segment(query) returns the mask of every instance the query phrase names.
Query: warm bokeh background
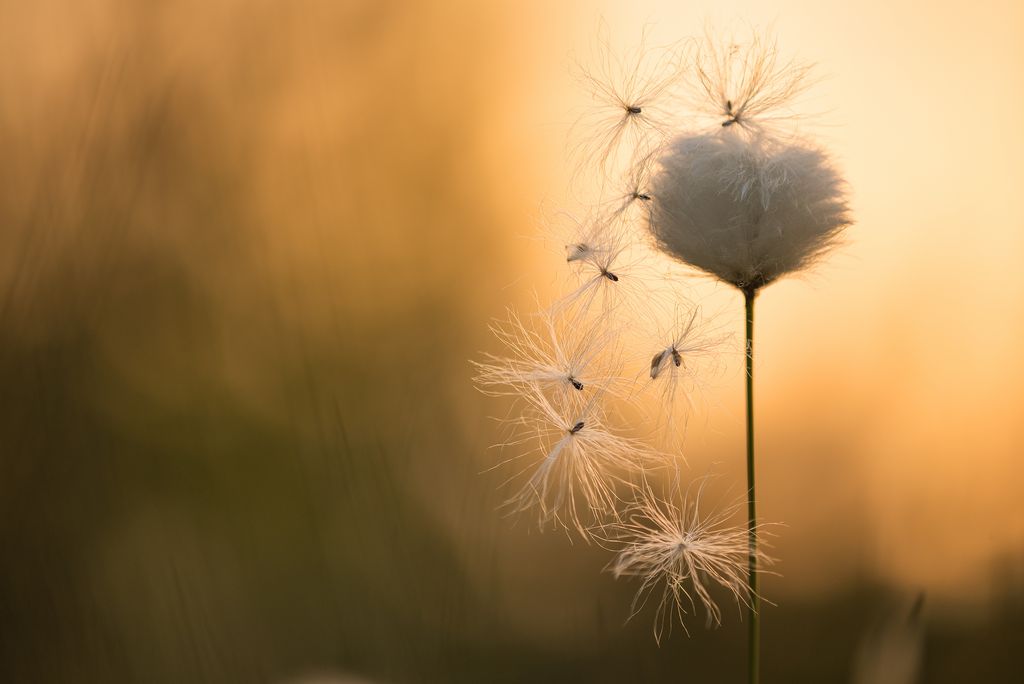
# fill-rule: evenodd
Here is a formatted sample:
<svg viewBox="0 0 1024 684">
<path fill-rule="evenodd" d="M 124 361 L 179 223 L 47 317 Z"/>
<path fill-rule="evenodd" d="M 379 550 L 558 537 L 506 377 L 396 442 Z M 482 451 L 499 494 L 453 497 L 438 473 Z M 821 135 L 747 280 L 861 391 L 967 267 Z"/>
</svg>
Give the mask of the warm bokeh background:
<svg viewBox="0 0 1024 684">
<path fill-rule="evenodd" d="M 1024 253 L 1024 67 L 1024 6 L 1019 2 L 578 2 L 188 0 L 177 2 L 2 0 L 0 7 L 0 676 L 4 682 L 282 682 L 329 672 L 377 681 L 736 681 L 743 669 L 744 625 L 728 610 L 724 628 L 654 646 L 648 613 L 624 626 L 632 587 L 601 572 L 609 555 L 499 516 L 501 472 L 479 474 L 493 462 L 497 406 L 471 389 L 469 359 L 492 347 L 487 320 L 549 286 L 560 258 L 535 237 L 543 204 L 565 198 L 566 132 L 582 102 L 569 70 L 574 58 L 588 54 L 602 16 L 616 46 L 634 45 L 646 24 L 655 43 L 700 34 L 707 22 L 773 24 L 783 50 L 821 64 L 811 105 L 824 114 L 814 130 L 834 150 L 852 186 L 856 223 L 844 248 L 808 277 L 775 285 L 760 299 L 758 397 L 762 514 L 786 523 L 775 543 L 782 576 L 766 581 L 765 681 L 846 681 L 864 636 L 924 591 L 926 625 L 924 682 L 1011 681 L 1024 640 L 1024 281 L 1017 276 Z M 694 473 L 716 464 L 727 481 L 741 481 L 741 373 L 735 358 L 707 398 L 708 413 L 688 441 Z M 737 296 L 698 281 L 693 295 L 740 321 Z"/>
</svg>

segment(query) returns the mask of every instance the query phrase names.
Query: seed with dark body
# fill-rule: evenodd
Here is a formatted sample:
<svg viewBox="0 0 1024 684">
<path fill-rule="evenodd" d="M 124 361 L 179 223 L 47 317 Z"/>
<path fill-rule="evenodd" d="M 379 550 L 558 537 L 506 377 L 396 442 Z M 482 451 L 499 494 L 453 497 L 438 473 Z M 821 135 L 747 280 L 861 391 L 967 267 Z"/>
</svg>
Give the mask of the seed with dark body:
<svg viewBox="0 0 1024 684">
<path fill-rule="evenodd" d="M 661 363 L 665 355 L 664 350 L 655 354 L 651 360 L 650 373 L 651 378 L 654 379 L 656 378 L 660 371 Z"/>
<path fill-rule="evenodd" d="M 584 422 L 580 421 L 575 424 L 570 430 L 570 434 L 575 434 L 581 430 L 584 426 Z"/>
<path fill-rule="evenodd" d="M 626 109 L 627 113 L 631 115 L 636 115 L 641 113 L 642 109 L 640 107 L 633 105 L 635 106 L 627 106 Z"/>
<path fill-rule="evenodd" d="M 728 127 L 738 122 L 739 114 L 733 112 L 733 106 L 731 100 L 727 100 L 726 105 L 726 114 L 730 117 L 726 121 L 722 123 L 722 127 Z"/>
</svg>

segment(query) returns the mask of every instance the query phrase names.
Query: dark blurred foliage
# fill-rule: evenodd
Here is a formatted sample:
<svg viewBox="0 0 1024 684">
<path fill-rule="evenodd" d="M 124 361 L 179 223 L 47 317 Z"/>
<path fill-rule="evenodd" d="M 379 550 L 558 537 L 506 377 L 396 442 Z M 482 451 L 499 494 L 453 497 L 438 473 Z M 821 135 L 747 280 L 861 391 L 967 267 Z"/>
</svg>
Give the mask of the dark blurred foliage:
<svg viewBox="0 0 1024 684">
<path fill-rule="evenodd" d="M 623 627 L 632 588 L 600 573 L 608 554 L 514 526 L 497 513 L 499 478 L 480 474 L 493 433 L 469 384 L 467 359 L 486 343 L 484 295 L 505 284 L 493 265 L 512 251 L 512 220 L 501 215 L 476 145 L 484 134 L 487 91 L 503 41 L 502 20 L 470 3 L 443 9 L 384 1 L 369 3 L 216 3 L 5 6 L 2 32 L 21 68 L 5 67 L 0 125 L 0 229 L 2 233 L 0 345 L 0 682 L 279 682 L 310 672 L 352 673 L 376 681 L 736 681 L 741 675 L 744 631 L 733 613 L 728 628 L 705 633 L 696 618 L 692 637 L 654 646 L 647 614 Z M 843 678 L 862 630 L 886 604 L 886 594 L 865 583 L 835 596 L 788 602 L 765 617 L 765 681 L 834 681 Z M 928 649 L 928 682 L 997 681 L 1022 630 L 1019 597 L 986 631 L 939 625 Z M 541 581 L 549 573 L 579 590 L 566 604 Z M 551 618 L 579 626 L 579 637 L 546 637 Z M 509 564 L 537 565 L 536 581 L 510 580 Z"/>
</svg>

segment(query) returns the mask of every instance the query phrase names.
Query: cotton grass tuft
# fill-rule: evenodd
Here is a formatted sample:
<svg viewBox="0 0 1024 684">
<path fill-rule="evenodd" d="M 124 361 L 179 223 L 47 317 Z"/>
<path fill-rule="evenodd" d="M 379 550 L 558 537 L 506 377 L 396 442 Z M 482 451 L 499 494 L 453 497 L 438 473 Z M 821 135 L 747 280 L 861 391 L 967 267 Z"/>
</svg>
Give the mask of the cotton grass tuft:
<svg viewBox="0 0 1024 684">
<path fill-rule="evenodd" d="M 737 135 L 728 130 L 707 134 L 683 134 L 673 140 L 663 154 L 653 181 L 653 198 L 648 228 L 661 251 L 742 290 L 758 290 L 781 277 L 808 267 L 833 244 L 850 221 L 845 193 L 845 184 L 823 149 L 804 141 L 790 140 L 783 142 L 760 136 Z"/>
</svg>

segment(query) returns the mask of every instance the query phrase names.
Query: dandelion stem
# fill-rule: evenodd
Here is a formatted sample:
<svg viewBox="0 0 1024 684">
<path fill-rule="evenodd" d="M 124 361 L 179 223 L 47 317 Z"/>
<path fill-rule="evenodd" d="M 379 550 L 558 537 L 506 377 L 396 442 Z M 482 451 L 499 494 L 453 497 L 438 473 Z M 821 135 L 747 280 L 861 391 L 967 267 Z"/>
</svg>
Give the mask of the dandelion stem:
<svg viewBox="0 0 1024 684">
<path fill-rule="evenodd" d="M 753 397 L 753 345 L 754 301 L 757 294 L 757 288 L 748 287 L 743 289 L 745 305 L 746 394 L 746 435 L 748 499 L 748 533 L 749 539 L 748 564 L 750 595 L 748 630 L 748 680 L 750 684 L 756 684 L 759 680 L 759 644 L 760 640 L 758 575 L 756 565 L 757 535 L 755 484 Z"/>
</svg>

